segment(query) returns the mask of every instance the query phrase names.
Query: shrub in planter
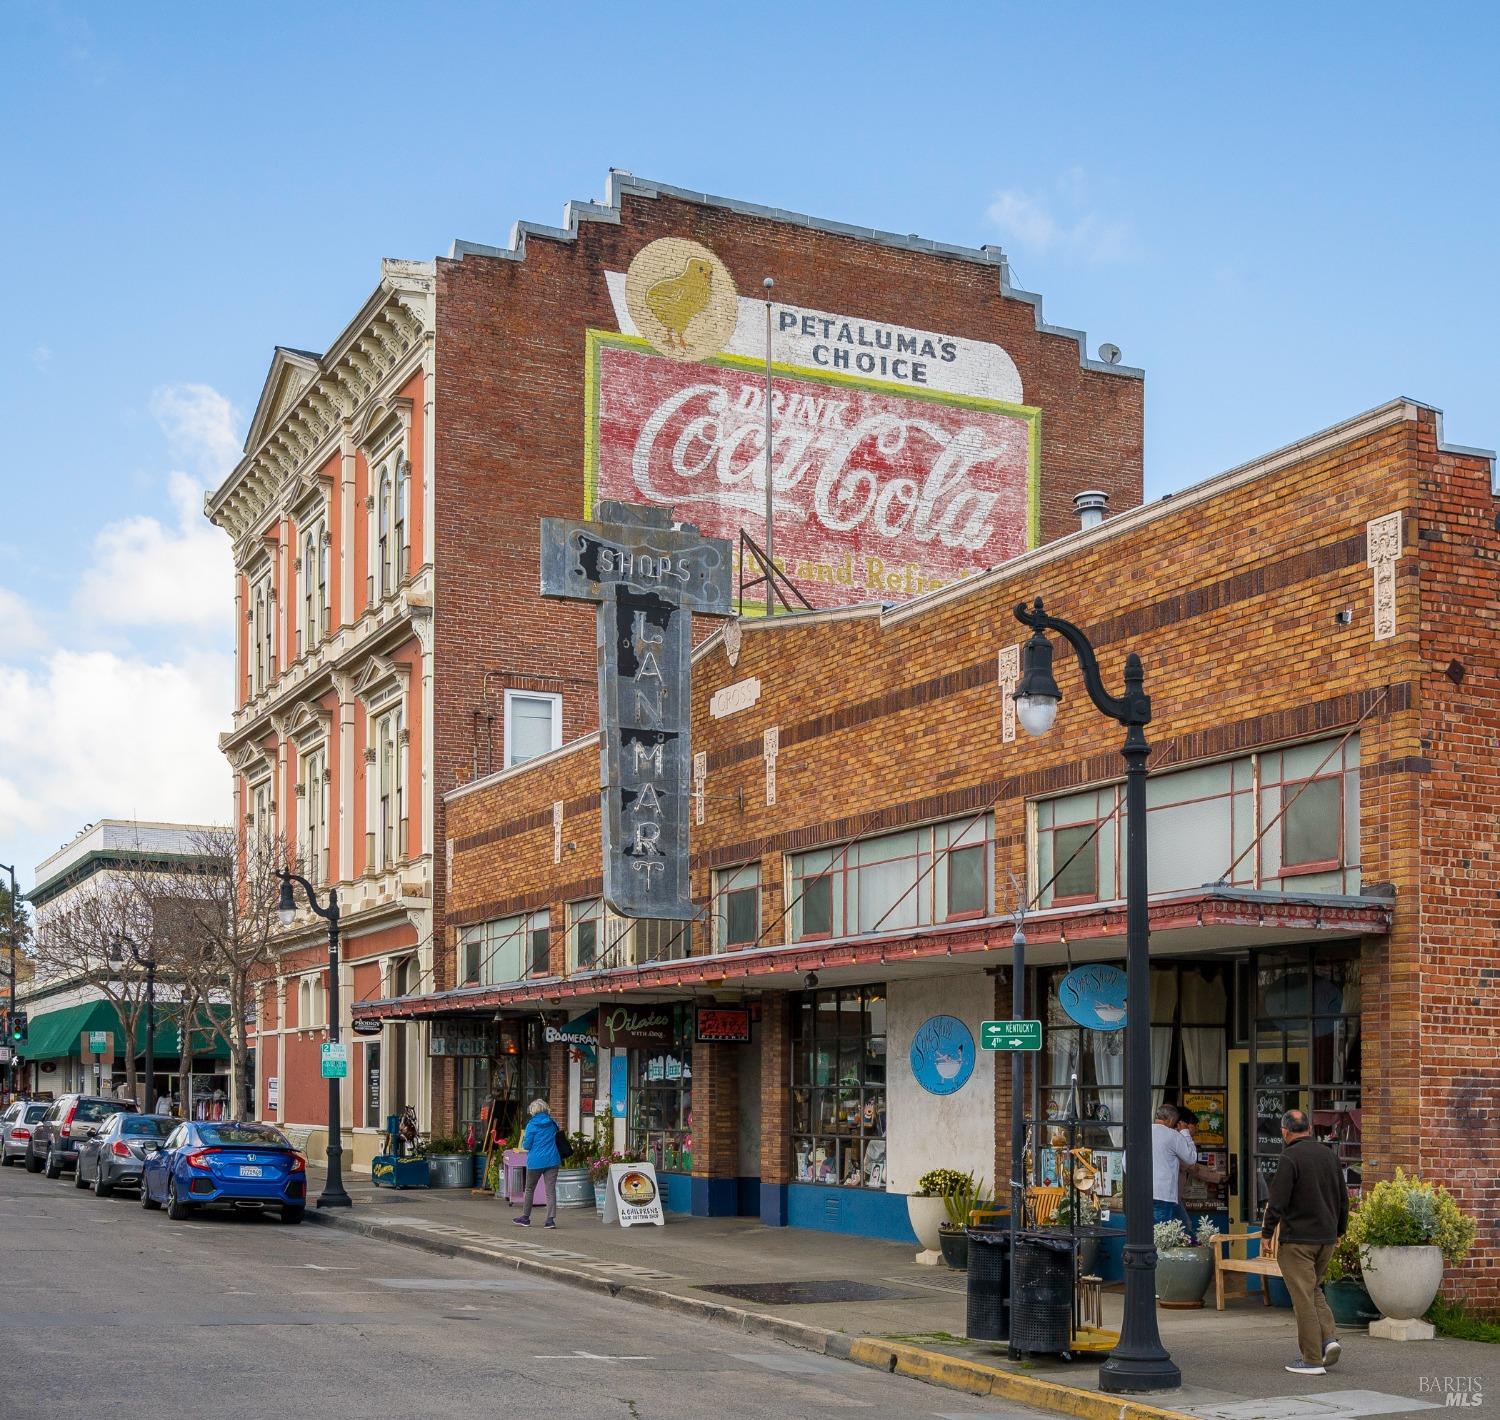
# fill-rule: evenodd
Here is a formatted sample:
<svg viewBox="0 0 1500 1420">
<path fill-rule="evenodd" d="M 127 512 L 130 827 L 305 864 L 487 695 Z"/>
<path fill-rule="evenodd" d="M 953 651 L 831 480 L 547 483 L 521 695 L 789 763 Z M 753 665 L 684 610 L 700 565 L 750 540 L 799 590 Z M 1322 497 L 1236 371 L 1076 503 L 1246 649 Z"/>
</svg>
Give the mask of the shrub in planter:
<svg viewBox="0 0 1500 1420">
<path fill-rule="evenodd" d="M 1399 1167 L 1394 1178 L 1368 1188 L 1350 1220 L 1347 1236 L 1356 1249 L 1363 1279 L 1371 1298 L 1384 1316 L 1401 1321 L 1420 1317 L 1430 1308 L 1440 1286 L 1444 1263 L 1459 1263 L 1472 1248 L 1476 1233 L 1476 1220 L 1463 1213 L 1447 1190 L 1406 1175 Z"/>
<path fill-rule="evenodd" d="M 1213 1271 L 1212 1252 L 1207 1245 L 1194 1245 L 1186 1229 L 1178 1219 L 1154 1224 L 1153 1237 L 1158 1256 L 1155 1272 L 1157 1301 L 1161 1306 L 1176 1308 L 1200 1308 Z"/>
<path fill-rule="evenodd" d="M 1362 1326 L 1378 1318 L 1379 1314 L 1363 1282 L 1357 1246 L 1351 1234 L 1347 1232 L 1335 1247 L 1325 1278 L 1324 1293 L 1335 1320 L 1341 1326 Z"/>
</svg>

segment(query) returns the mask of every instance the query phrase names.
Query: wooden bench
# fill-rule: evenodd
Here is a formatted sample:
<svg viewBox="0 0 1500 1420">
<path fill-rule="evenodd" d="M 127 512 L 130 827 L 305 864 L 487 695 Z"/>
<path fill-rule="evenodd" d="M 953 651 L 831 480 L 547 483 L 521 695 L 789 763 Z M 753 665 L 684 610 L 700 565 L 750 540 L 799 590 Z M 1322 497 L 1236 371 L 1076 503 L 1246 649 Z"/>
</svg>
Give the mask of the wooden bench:
<svg viewBox="0 0 1500 1420">
<path fill-rule="evenodd" d="M 1216 1310 L 1225 1310 L 1224 1279 L 1226 1272 L 1280 1278 L 1282 1274 L 1278 1261 L 1273 1257 L 1229 1256 L 1230 1245 L 1247 1243 L 1249 1239 L 1263 1237 L 1260 1228 L 1237 1233 L 1219 1234 L 1207 1240 L 1213 1251 Z M 1269 1288 L 1263 1284 L 1261 1290 L 1263 1305 L 1270 1306 Z"/>
</svg>

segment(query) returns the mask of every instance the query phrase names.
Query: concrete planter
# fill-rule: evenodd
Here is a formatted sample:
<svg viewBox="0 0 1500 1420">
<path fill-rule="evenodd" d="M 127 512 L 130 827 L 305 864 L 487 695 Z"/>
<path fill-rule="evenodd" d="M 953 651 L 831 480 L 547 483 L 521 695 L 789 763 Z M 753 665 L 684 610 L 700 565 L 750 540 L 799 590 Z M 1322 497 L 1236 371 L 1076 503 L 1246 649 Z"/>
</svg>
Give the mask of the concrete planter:
<svg viewBox="0 0 1500 1420">
<path fill-rule="evenodd" d="M 1164 1308 L 1194 1309 L 1203 1307 L 1203 1298 L 1213 1273 L 1212 1249 L 1204 1246 L 1163 1250 L 1158 1253 L 1155 1274 L 1155 1290 L 1158 1303 Z"/>
<path fill-rule="evenodd" d="M 920 1245 L 925 1252 L 940 1254 L 940 1227 L 947 1219 L 946 1203 L 943 1197 L 924 1197 L 908 1195 L 906 1200 L 909 1220 Z"/>
<path fill-rule="evenodd" d="M 1365 1286 L 1382 1315 L 1393 1320 L 1410 1320 L 1422 1317 L 1435 1298 L 1442 1279 L 1444 1257 L 1437 1246 L 1366 1247 L 1363 1251 L 1361 1270 Z"/>
</svg>

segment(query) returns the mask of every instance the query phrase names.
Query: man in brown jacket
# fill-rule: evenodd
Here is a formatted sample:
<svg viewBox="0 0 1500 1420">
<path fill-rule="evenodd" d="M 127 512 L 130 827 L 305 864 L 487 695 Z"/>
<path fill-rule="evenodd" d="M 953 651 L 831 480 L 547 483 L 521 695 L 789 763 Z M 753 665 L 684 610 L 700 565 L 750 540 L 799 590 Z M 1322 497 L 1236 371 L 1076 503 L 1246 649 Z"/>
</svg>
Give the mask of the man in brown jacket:
<svg viewBox="0 0 1500 1420">
<path fill-rule="evenodd" d="M 1336 1243 L 1346 1230 L 1348 1221 L 1348 1194 L 1341 1166 L 1334 1151 L 1314 1139 L 1306 1113 L 1294 1109 L 1283 1113 L 1280 1126 L 1285 1148 L 1271 1183 L 1263 1228 L 1263 1255 L 1276 1257 L 1294 1308 L 1301 1357 L 1284 1369 L 1295 1374 L 1323 1375 L 1342 1355 L 1333 1318 L 1321 1288 Z"/>
</svg>

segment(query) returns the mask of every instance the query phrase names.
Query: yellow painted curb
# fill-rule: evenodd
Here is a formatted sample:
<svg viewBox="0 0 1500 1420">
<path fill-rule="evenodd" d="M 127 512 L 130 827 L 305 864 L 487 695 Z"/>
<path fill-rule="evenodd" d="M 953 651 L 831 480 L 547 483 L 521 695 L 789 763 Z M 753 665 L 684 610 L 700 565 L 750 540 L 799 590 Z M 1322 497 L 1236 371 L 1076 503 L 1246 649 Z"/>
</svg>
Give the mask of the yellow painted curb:
<svg viewBox="0 0 1500 1420">
<path fill-rule="evenodd" d="M 868 1366 L 978 1395 L 995 1395 L 1036 1408 L 1088 1420 L 1195 1420 L 1184 1413 L 1127 1398 L 1113 1396 L 1036 1377 L 1021 1375 L 993 1366 L 903 1344 L 860 1338 L 850 1342 L 849 1360 Z"/>
</svg>

